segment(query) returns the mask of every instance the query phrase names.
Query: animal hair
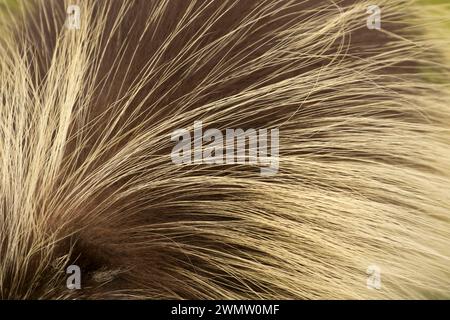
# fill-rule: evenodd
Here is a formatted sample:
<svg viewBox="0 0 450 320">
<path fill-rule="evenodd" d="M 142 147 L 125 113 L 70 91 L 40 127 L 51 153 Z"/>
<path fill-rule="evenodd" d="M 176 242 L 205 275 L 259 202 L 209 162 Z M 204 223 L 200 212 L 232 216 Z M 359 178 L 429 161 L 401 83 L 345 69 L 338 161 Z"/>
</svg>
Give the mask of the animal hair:
<svg viewBox="0 0 450 320">
<path fill-rule="evenodd" d="M 62 1 L 52 0 L 1 0 L 0 71 L 0 298 L 7 299 L 408 299 L 449 298 L 450 286 L 450 154 L 449 71 L 444 49 L 449 40 L 429 33 L 431 11 L 417 1 L 376 0 L 382 11 L 382 30 L 369 30 L 366 25 L 368 0 L 223 0 L 219 1 L 187 0 L 96 0 Z M 192 131 L 195 121 L 202 121 L 204 128 L 279 129 L 279 170 L 274 176 L 261 176 L 258 166 L 243 164 L 173 164 L 171 133 L 180 128 Z M 73 291 L 66 287 L 66 267 L 77 264 L 82 271 L 82 289 Z M 67 5 L 80 5 L 80 29 L 65 28 Z M 382 286 L 378 291 L 367 288 L 367 268 L 372 265 L 380 267 Z"/>
</svg>

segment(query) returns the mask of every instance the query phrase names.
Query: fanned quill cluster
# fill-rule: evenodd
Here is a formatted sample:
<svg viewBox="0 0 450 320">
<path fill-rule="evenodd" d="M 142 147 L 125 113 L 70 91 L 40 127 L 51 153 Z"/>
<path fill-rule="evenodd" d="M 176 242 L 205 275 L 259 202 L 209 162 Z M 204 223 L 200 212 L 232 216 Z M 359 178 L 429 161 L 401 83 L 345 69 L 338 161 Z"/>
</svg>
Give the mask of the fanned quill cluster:
<svg viewBox="0 0 450 320">
<path fill-rule="evenodd" d="M 440 49 L 449 43 L 425 33 L 426 13 L 415 1 L 377 0 L 382 12 L 382 30 L 369 30 L 366 25 L 368 0 L 281 0 L 238 1 L 168 0 L 98 1 L 17 0 L 14 5 L 2 0 L 0 34 L 0 297 L 4 299 L 87 299 L 121 298 L 276 299 L 449 298 L 450 288 L 450 137 L 449 72 Z M 258 167 L 244 164 L 205 164 L 175 165 L 171 160 L 171 132 L 183 128 L 191 131 L 195 121 L 202 121 L 204 128 L 279 129 L 279 170 L 275 176 L 261 176 Z M 82 273 L 80 291 L 66 288 L 66 267 L 78 264 Z M 80 5 L 80 29 L 65 28 L 67 5 Z M 378 291 L 367 288 L 367 268 L 372 265 L 380 267 L 382 286 Z"/>
</svg>

